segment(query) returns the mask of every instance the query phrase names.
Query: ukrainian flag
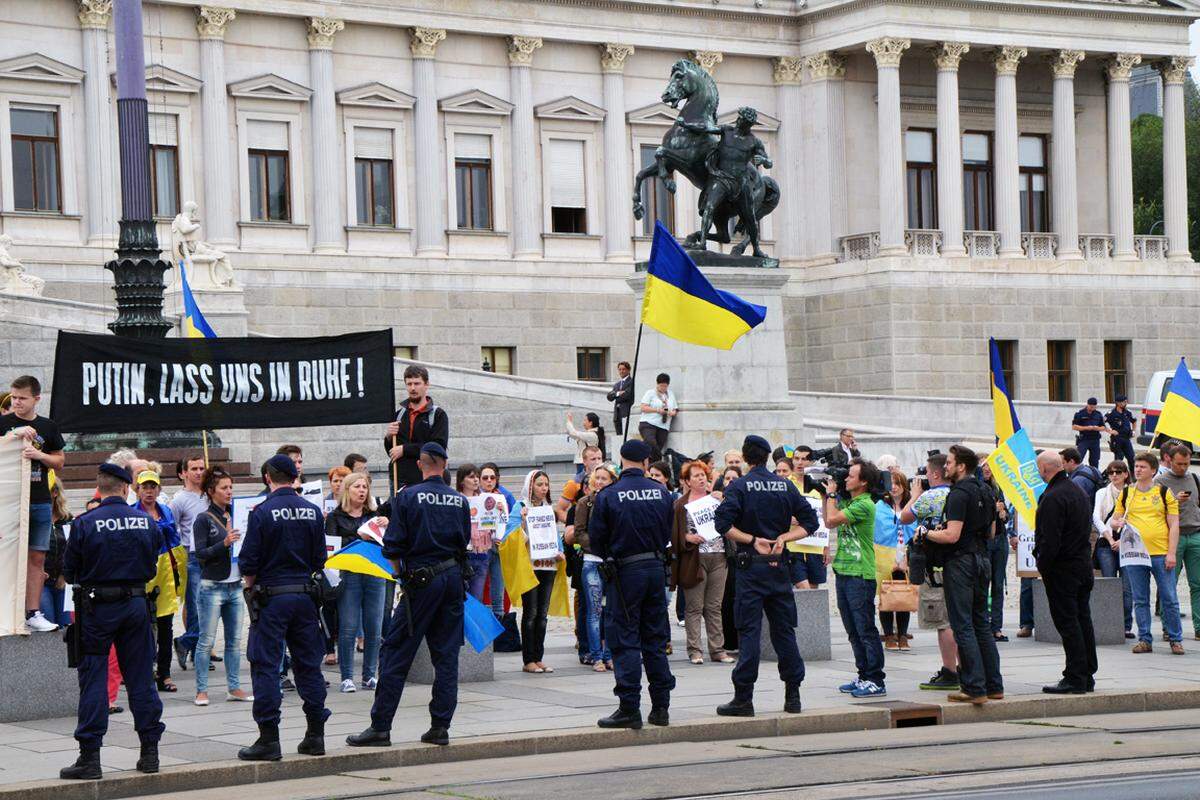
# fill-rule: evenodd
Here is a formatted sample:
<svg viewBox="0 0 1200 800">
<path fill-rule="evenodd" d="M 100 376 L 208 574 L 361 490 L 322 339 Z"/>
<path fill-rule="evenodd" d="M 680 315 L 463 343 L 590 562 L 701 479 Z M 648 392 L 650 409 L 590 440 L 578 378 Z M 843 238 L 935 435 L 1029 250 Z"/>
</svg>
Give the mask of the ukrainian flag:
<svg viewBox="0 0 1200 800">
<path fill-rule="evenodd" d="M 181 261 L 180 265 L 181 275 L 181 284 L 184 308 L 182 327 L 185 338 L 216 338 L 217 336 L 200 311 L 191 291 L 187 278 L 184 265 Z"/>
<path fill-rule="evenodd" d="M 765 307 L 749 303 L 733 294 L 715 289 L 684 250 L 660 222 L 656 222 L 642 308 L 641 322 L 669 337 L 692 344 L 729 350 L 739 338 L 764 321 L 766 313 Z"/>
<path fill-rule="evenodd" d="M 997 343 L 994 338 L 989 338 L 990 354 L 990 381 L 994 415 L 994 430 L 997 443 L 1007 442 L 1021 428 L 1004 376 Z"/>
<path fill-rule="evenodd" d="M 376 543 L 363 540 L 358 540 L 343 548 L 326 559 L 325 568 L 368 575 L 394 581 L 391 566 L 382 553 L 382 548 Z"/>
<path fill-rule="evenodd" d="M 1196 444 L 1200 443 L 1200 392 L 1188 369 L 1185 359 L 1181 359 L 1173 378 L 1156 427 L 1156 434 Z"/>
</svg>

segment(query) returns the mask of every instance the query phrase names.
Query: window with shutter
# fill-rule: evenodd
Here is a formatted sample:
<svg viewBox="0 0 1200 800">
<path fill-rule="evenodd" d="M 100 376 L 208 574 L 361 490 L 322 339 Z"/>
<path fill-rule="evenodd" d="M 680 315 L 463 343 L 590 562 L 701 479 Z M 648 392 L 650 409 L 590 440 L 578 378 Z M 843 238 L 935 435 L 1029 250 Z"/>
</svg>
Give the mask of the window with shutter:
<svg viewBox="0 0 1200 800">
<path fill-rule="evenodd" d="M 357 126 L 354 131 L 355 173 L 357 221 L 359 225 L 380 226 L 391 226 L 395 223 L 393 181 L 393 130 Z"/>
<path fill-rule="evenodd" d="M 455 156 L 455 180 L 457 215 L 457 228 L 464 229 L 489 230 L 493 228 L 492 214 L 491 137 L 487 135 L 457 133 L 454 138 Z"/>
<path fill-rule="evenodd" d="M 174 114 L 150 113 L 148 117 L 148 128 L 150 147 L 150 161 L 153 215 L 158 218 L 171 218 L 179 213 L 178 117 Z"/>
<path fill-rule="evenodd" d="M 582 234 L 587 232 L 586 215 L 586 186 L 584 164 L 584 142 L 580 140 L 565 140 L 551 139 L 548 145 L 547 161 L 551 214 L 551 230 L 556 233 L 571 233 Z"/>
</svg>

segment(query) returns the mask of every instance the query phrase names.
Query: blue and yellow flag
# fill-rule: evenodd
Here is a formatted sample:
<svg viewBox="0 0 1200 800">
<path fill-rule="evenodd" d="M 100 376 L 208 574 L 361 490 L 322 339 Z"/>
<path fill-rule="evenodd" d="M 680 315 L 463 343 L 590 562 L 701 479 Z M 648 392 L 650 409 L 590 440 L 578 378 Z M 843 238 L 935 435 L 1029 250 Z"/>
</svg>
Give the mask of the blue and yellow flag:
<svg viewBox="0 0 1200 800">
<path fill-rule="evenodd" d="M 216 338 L 217 336 L 200 311 L 191 291 L 184 266 L 181 261 L 180 265 L 181 277 L 181 285 L 184 308 L 182 323 L 182 330 L 186 338 Z"/>
<path fill-rule="evenodd" d="M 1195 444 L 1200 442 L 1200 392 L 1188 369 L 1185 359 L 1181 359 L 1171 383 L 1155 430 L 1157 434 Z"/>
<path fill-rule="evenodd" d="M 391 581 L 395 580 L 391 570 L 391 565 L 382 553 L 382 549 L 378 544 L 364 540 L 360 540 L 351 543 L 326 559 L 325 568 L 373 576 Z"/>
<path fill-rule="evenodd" d="M 1018 430 L 994 449 L 987 459 L 994 478 L 1003 493 L 1006 500 L 1010 502 L 1030 529 L 1034 529 L 1037 504 L 1046 486 L 1037 469 L 1036 454 L 1028 435 L 1024 430 Z"/>
<path fill-rule="evenodd" d="M 660 222 L 656 222 L 642 308 L 641 322 L 669 337 L 692 344 L 729 350 L 739 338 L 764 321 L 767 308 L 746 301 L 735 295 L 714 288 L 685 251 Z"/>
<path fill-rule="evenodd" d="M 464 627 L 464 634 L 467 641 L 477 653 L 482 653 L 504 630 L 503 625 L 497 620 L 490 607 L 485 606 L 471 594 L 467 593 L 464 599 L 463 619 Z"/>
<path fill-rule="evenodd" d="M 1006 441 L 1021 428 L 1005 379 L 997 343 L 994 338 L 989 338 L 990 356 L 990 388 L 994 411 L 994 433 L 997 443 Z"/>
</svg>

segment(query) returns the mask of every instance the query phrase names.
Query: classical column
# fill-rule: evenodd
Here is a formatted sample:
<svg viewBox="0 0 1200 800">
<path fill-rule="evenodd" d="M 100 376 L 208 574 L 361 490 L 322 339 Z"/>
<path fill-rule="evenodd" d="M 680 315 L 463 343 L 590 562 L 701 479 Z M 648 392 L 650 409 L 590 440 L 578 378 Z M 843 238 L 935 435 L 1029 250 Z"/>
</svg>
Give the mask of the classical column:
<svg viewBox="0 0 1200 800">
<path fill-rule="evenodd" d="M 112 0 L 80 0 L 78 18 L 82 28 L 83 63 L 85 74 L 83 89 L 84 96 L 86 160 L 85 165 L 86 189 L 85 229 L 89 243 L 103 236 L 113 236 L 116 226 L 116 202 L 112 194 L 113 186 L 105 184 L 104 176 L 113 174 L 112 168 L 105 169 L 104 164 L 112 162 L 113 147 L 109 88 L 110 84 L 107 64 L 107 28 L 112 15 Z"/>
<path fill-rule="evenodd" d="M 1159 66 L 1164 82 L 1163 131 L 1164 232 L 1168 239 L 1168 258 L 1172 260 L 1190 261 L 1187 180 L 1186 165 L 1184 83 L 1189 70 L 1195 62 L 1195 58 L 1188 56 L 1176 56 L 1161 62 Z"/>
<path fill-rule="evenodd" d="M 801 80 L 804 61 L 801 57 L 788 56 L 773 59 L 773 76 L 777 94 L 776 106 L 780 115 L 780 130 L 776 138 L 776 151 L 773 155 L 775 167 L 773 173 L 780 186 L 780 208 L 776 211 L 774 228 L 778 244 L 776 255 L 781 259 L 798 259 L 803 255 L 806 228 L 803 210 L 802 194 L 804 161 L 802 154 L 803 138 L 801 133 L 803 124 L 801 89 Z"/>
<path fill-rule="evenodd" d="M 414 127 L 413 133 L 416 165 L 416 237 L 417 255 L 445 254 L 446 205 L 445 166 L 440 157 L 435 56 L 436 46 L 446 38 L 446 30 L 425 28 L 412 28 L 410 48 L 413 60 Z"/>
<path fill-rule="evenodd" d="M 1109 229 L 1114 238 L 1113 258 L 1135 261 L 1134 242 L 1130 115 L 1130 78 L 1133 68 L 1141 62 L 1141 56 L 1134 54 L 1117 54 L 1106 65 L 1108 80 L 1108 112 L 1107 121 L 1108 143 L 1108 187 Z"/>
<path fill-rule="evenodd" d="M 1024 58 L 1028 51 L 1024 48 L 1006 46 L 997 50 L 994 59 L 995 71 L 994 198 L 994 215 L 995 227 L 999 234 L 998 256 L 1010 258 L 1023 257 L 1020 229 L 1018 131 L 1016 85 L 1016 75 L 1020 59 Z"/>
<path fill-rule="evenodd" d="M 1051 185 L 1052 213 L 1052 228 L 1058 239 L 1057 255 L 1059 259 L 1081 259 L 1082 255 L 1079 245 L 1074 76 L 1077 66 L 1086 57 L 1082 50 L 1062 50 L 1049 56 L 1053 75 Z"/>
<path fill-rule="evenodd" d="M 308 36 L 310 72 L 313 93 L 310 102 L 312 122 L 312 140 L 311 138 L 314 212 L 314 252 L 335 252 L 345 249 L 343 237 L 344 216 L 341 212 L 341 200 L 344 184 L 342 176 L 333 74 L 332 46 L 334 36 L 346 26 L 341 19 L 311 16 L 308 20 Z"/>
<path fill-rule="evenodd" d="M 937 70 L 937 179 L 938 185 L 937 204 L 942 237 L 941 252 L 943 256 L 966 256 L 963 239 L 964 217 L 958 71 L 962 56 L 970 50 L 967 43 L 946 42 L 933 49 Z"/>
<path fill-rule="evenodd" d="M 514 106 L 511 119 L 512 153 L 511 173 L 512 187 L 512 228 L 514 257 L 537 257 L 542 251 L 541 241 L 542 221 L 540 170 L 537 160 L 537 137 L 534 119 L 531 77 L 531 67 L 534 51 L 542 46 L 542 39 L 535 37 L 514 36 L 508 38 L 508 54 L 510 66 L 511 100 Z"/>
<path fill-rule="evenodd" d="M 232 202 L 235 192 L 233 181 L 235 171 L 231 158 L 229 118 L 224 53 L 224 37 L 227 25 L 235 18 L 235 11 L 229 8 L 203 6 L 198 9 L 197 29 L 200 41 L 202 157 L 204 197 L 202 212 L 209 241 L 216 246 L 236 247 L 235 218 Z"/>
<path fill-rule="evenodd" d="M 831 261 L 837 258 L 840 238 L 848 233 L 844 128 L 845 124 L 844 106 L 846 66 L 843 56 L 827 51 L 807 57 L 805 63 L 810 75 L 809 94 L 812 104 L 810 124 L 806 121 L 805 128 L 810 148 L 803 175 L 809 197 L 827 198 L 827 202 L 807 203 L 805 209 L 808 224 L 807 228 L 806 255 L 812 261 Z"/>
<path fill-rule="evenodd" d="M 629 154 L 627 144 L 623 72 L 626 60 L 634 51 L 634 46 L 608 43 L 600 46 L 600 60 L 602 73 L 604 106 L 606 110 L 603 132 L 604 140 L 604 182 L 605 202 L 604 239 L 605 255 L 608 260 L 628 260 L 632 257 L 631 238 L 631 210 L 628 192 L 632 173 L 629 168 Z"/>
<path fill-rule="evenodd" d="M 688 59 L 692 61 L 698 65 L 711 75 L 715 74 L 715 69 L 723 60 L 723 53 L 718 51 L 711 51 L 693 50 L 688 53 Z"/>
<path fill-rule="evenodd" d="M 900 101 L 899 65 L 903 52 L 911 46 L 910 39 L 882 38 L 869 42 L 866 47 L 875 58 L 877 65 L 877 111 L 878 131 L 880 256 L 901 255 L 908 252 L 904 241 L 906 213 Z"/>
</svg>

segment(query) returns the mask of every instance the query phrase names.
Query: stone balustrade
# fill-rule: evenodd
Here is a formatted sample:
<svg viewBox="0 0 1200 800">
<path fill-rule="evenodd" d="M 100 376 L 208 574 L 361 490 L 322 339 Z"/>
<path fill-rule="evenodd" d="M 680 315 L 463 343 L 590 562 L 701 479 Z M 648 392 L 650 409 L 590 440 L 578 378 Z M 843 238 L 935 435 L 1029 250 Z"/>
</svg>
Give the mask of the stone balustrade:
<svg viewBox="0 0 1200 800">
<path fill-rule="evenodd" d="M 1135 252 L 1140 260 L 1162 261 L 1167 259 L 1169 238 L 1165 236 L 1134 236 L 1134 243 Z"/>
<path fill-rule="evenodd" d="M 936 257 L 941 254 L 942 234 L 940 230 L 932 229 L 908 229 L 905 233 L 904 241 L 909 254 L 913 256 L 925 256 Z"/>
<path fill-rule="evenodd" d="M 1112 258 L 1114 244 L 1114 236 L 1106 234 L 1080 234 L 1079 239 L 1079 246 L 1084 259 L 1089 260 L 1100 260 Z"/>
<path fill-rule="evenodd" d="M 964 232 L 964 244 L 969 258 L 998 258 L 999 242 L 999 234 L 994 231 L 985 231 L 969 230 Z"/>
<path fill-rule="evenodd" d="M 1022 247 L 1027 258 L 1031 259 L 1048 260 L 1055 258 L 1058 247 L 1058 236 L 1053 233 L 1041 233 L 1027 232 L 1022 234 Z"/>
<path fill-rule="evenodd" d="M 879 253 L 880 245 L 880 235 L 878 231 L 847 235 L 840 238 L 839 243 L 842 254 L 841 261 L 847 261 L 863 260 L 876 257 Z"/>
</svg>

